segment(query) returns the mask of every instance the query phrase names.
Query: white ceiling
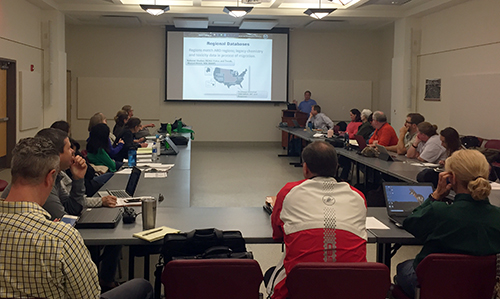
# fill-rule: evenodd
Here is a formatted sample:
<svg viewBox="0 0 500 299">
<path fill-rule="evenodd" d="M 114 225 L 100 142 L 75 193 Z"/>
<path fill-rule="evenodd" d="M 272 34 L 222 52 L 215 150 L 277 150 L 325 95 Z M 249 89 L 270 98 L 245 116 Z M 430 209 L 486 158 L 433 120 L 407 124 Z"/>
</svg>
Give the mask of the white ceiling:
<svg viewBox="0 0 500 299">
<path fill-rule="evenodd" d="M 319 8 L 319 0 L 262 0 L 261 4 L 255 5 L 253 10 L 244 18 L 249 20 L 270 19 L 279 21 L 277 27 L 283 27 L 319 30 L 344 30 L 348 29 L 361 30 L 367 30 L 380 28 L 400 18 L 411 16 L 422 16 L 469 0 L 359 0 L 346 6 L 335 4 L 326 0 L 321 0 L 321 8 L 337 8 L 333 13 L 321 20 L 316 20 L 302 13 L 308 8 Z M 44 9 L 57 9 L 65 14 L 67 23 L 78 25 L 137 26 L 150 26 L 173 25 L 173 18 L 207 18 L 210 26 L 239 26 L 242 20 L 234 18 L 222 12 L 224 6 L 236 6 L 238 0 L 156 0 L 157 5 L 170 5 L 170 11 L 160 16 L 151 16 L 140 8 L 138 4 L 154 4 L 154 0 L 27 0 Z M 249 6 L 240 2 L 239 6 Z"/>
</svg>

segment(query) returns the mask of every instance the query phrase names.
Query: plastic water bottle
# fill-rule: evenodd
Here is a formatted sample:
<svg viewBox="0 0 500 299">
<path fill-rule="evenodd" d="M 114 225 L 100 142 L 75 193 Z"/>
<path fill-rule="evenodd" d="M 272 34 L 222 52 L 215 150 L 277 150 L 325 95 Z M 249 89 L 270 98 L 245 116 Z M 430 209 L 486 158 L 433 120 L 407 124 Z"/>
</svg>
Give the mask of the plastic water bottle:
<svg viewBox="0 0 500 299">
<path fill-rule="evenodd" d="M 347 133 L 345 133 L 344 136 L 345 147 L 348 148 L 350 144 L 349 141 L 349 134 Z"/>
<path fill-rule="evenodd" d="M 158 157 L 158 155 L 157 142 L 153 142 L 152 151 L 152 162 L 153 162 L 157 161 Z"/>
<path fill-rule="evenodd" d="M 128 166 L 131 167 L 136 166 L 136 157 L 137 153 L 136 150 L 132 149 L 128 151 Z"/>
<path fill-rule="evenodd" d="M 172 126 L 169 122 L 167 125 L 167 133 L 170 134 L 172 133 Z"/>
</svg>

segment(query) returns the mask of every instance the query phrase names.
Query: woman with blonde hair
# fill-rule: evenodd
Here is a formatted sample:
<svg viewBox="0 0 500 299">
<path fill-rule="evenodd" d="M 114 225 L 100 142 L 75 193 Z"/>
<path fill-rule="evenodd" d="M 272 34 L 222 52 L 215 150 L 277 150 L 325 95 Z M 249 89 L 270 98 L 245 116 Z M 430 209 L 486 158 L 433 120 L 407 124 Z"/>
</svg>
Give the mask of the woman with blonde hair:
<svg viewBox="0 0 500 299">
<path fill-rule="evenodd" d="M 409 296 L 413 299 L 415 288 L 418 284 L 415 270 L 418 264 L 428 255 L 434 253 L 444 253 L 465 254 L 479 256 L 492 255 L 500 252 L 500 209 L 490 204 L 488 198 L 491 188 L 488 178 L 490 166 L 483 154 L 476 150 L 457 150 L 445 162 L 445 171 L 439 175 L 439 181 L 436 189 L 422 205 L 415 209 L 412 213 L 403 223 L 403 227 L 424 243 L 422 249 L 415 259 L 406 261 L 398 265 L 395 281 L 405 292 Z M 450 190 L 454 190 L 456 194 L 452 202 L 447 202 Z"/>
</svg>

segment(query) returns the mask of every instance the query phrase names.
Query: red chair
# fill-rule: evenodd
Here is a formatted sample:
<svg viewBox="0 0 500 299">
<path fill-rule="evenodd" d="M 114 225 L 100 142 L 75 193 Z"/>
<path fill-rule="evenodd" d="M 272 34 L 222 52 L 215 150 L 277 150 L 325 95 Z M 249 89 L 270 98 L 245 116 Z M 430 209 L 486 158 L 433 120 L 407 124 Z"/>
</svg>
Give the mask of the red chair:
<svg viewBox="0 0 500 299">
<path fill-rule="evenodd" d="M 500 150 L 500 140 L 496 139 L 490 139 L 489 141 L 488 139 L 484 145 L 485 148 L 488 148 Z"/>
<path fill-rule="evenodd" d="M 263 278 L 261 269 L 257 261 L 250 259 L 194 259 L 192 260 L 174 260 L 167 263 L 163 271 L 161 280 L 165 290 L 165 299 L 187 298 L 194 299 L 200 298 L 207 299 L 259 299 L 259 288 Z"/>
<path fill-rule="evenodd" d="M 8 186 L 8 182 L 4 180 L 1 180 L 0 178 L 0 192 L 1 192 Z"/>
<path fill-rule="evenodd" d="M 310 263 L 300 263 L 292 268 L 286 279 L 286 285 L 288 289 L 290 299 L 331 299 L 335 298 L 350 299 L 384 299 L 389 291 L 390 285 L 390 271 L 386 265 L 379 263 L 336 263 L 312 262 Z"/>
<path fill-rule="evenodd" d="M 419 287 L 416 291 L 416 298 L 427 299 L 453 299 L 460 298 L 491 299 L 496 281 L 496 255 L 482 257 L 456 254 L 430 254 L 420 262 L 417 267 L 416 272 L 419 282 Z M 396 285 L 392 293 L 393 297 L 399 299 L 405 299 L 409 298 L 404 294 L 400 288 Z"/>
</svg>

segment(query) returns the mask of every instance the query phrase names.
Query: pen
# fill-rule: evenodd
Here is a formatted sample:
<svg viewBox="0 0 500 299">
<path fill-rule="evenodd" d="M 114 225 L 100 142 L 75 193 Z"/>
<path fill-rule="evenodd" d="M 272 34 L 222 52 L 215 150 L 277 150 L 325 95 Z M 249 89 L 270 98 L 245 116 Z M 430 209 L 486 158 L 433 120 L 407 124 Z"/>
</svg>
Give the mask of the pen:
<svg viewBox="0 0 500 299">
<path fill-rule="evenodd" d="M 162 228 L 155 230 L 147 233 L 143 235 L 143 237 L 151 234 L 159 232 L 163 230 Z"/>
</svg>

